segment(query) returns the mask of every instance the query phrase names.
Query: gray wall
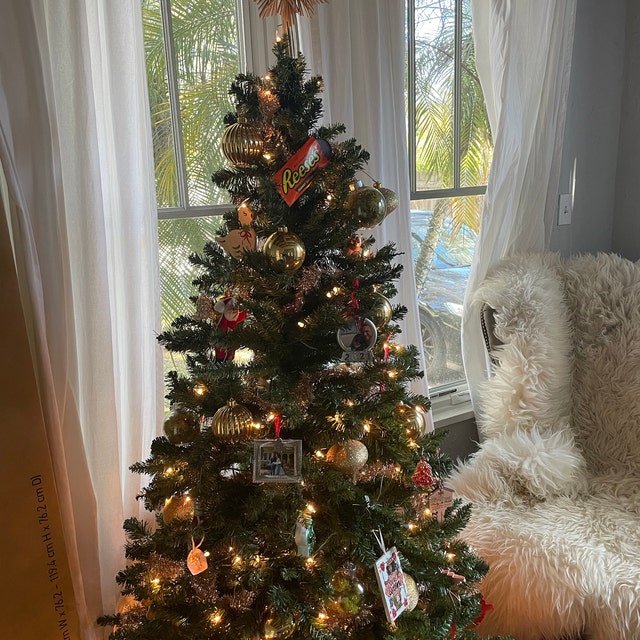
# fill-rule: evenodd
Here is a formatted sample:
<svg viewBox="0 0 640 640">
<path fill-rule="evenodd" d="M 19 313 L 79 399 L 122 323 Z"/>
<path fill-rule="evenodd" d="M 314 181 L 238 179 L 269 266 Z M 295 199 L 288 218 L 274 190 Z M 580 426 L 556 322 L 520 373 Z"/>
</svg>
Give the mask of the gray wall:
<svg viewBox="0 0 640 640">
<path fill-rule="evenodd" d="M 570 193 L 574 184 L 574 203 L 571 226 L 554 226 L 550 248 L 566 255 L 613 250 L 614 212 L 616 198 L 618 162 L 618 146 L 622 107 L 625 58 L 625 17 L 627 5 L 631 8 L 637 0 L 577 0 L 574 45 L 561 169 L 560 193 Z M 636 5 L 633 12 L 640 13 Z"/>
<path fill-rule="evenodd" d="M 625 51 L 619 147 L 617 161 L 617 173 L 612 245 L 612 250 L 632 260 L 640 260 L 640 171 L 639 167 L 640 161 L 640 4 L 635 0 L 628 0 L 627 7 L 625 38 Z"/>
<path fill-rule="evenodd" d="M 561 169 L 560 193 L 571 193 L 573 184 L 574 202 L 571 226 L 554 226 L 550 248 L 565 255 L 614 251 L 630 259 L 640 259 L 640 215 L 635 204 L 640 198 L 640 2 L 636 0 L 577 0 L 574 45 Z M 447 427 L 449 433 L 442 448 L 454 458 L 464 458 L 476 449 L 477 434 L 473 420 L 465 420 Z"/>
</svg>

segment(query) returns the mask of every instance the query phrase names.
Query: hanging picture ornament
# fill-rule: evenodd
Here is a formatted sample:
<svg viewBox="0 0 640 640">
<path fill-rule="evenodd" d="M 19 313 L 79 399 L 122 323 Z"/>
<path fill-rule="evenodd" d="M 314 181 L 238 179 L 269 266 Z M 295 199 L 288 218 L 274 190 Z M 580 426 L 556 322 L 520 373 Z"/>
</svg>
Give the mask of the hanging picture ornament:
<svg viewBox="0 0 640 640">
<path fill-rule="evenodd" d="M 196 438 L 200 429 L 200 424 L 199 419 L 196 415 L 177 404 L 172 409 L 170 413 L 164 422 L 163 427 L 164 432 L 168 440 L 173 444 L 183 444 L 193 442 Z"/>
<path fill-rule="evenodd" d="M 226 439 L 232 439 L 238 437 L 245 437 L 249 435 L 253 420 L 252 416 L 247 408 L 236 403 L 234 399 L 229 399 L 226 405 L 217 410 L 213 417 L 211 428 L 213 432 L 220 437 Z"/>
<path fill-rule="evenodd" d="M 355 479 L 357 473 L 366 463 L 368 459 L 368 451 L 366 446 L 362 442 L 352 439 L 345 442 L 334 444 L 328 451 L 326 457 L 327 462 L 333 465 L 339 472 L 351 475 Z"/>
<path fill-rule="evenodd" d="M 407 405 L 401 402 L 396 406 L 395 413 L 396 417 L 405 424 L 407 436 L 414 440 L 426 434 L 429 428 L 429 422 L 425 410 L 419 405 Z"/>
<path fill-rule="evenodd" d="M 383 187 L 381 183 L 377 181 L 373 183 L 373 187 L 377 189 L 384 196 L 386 210 L 385 217 L 397 209 L 399 205 L 399 201 L 398 196 L 395 192 L 390 189 Z"/>
<path fill-rule="evenodd" d="M 186 520 L 191 521 L 195 515 L 195 509 L 193 499 L 188 495 L 183 495 L 179 496 L 173 496 L 166 500 L 162 513 L 162 517 L 165 524 L 171 524 L 178 520 Z"/>
<path fill-rule="evenodd" d="M 386 325 L 391 321 L 393 310 L 390 301 L 385 296 L 375 291 L 372 296 L 373 304 L 370 310 L 370 317 L 378 329 Z"/>
<path fill-rule="evenodd" d="M 192 548 L 189 553 L 187 559 L 187 566 L 192 575 L 197 575 L 205 571 L 208 567 L 208 565 L 205 553 L 199 548 L 204 540 L 204 537 L 197 546 L 194 540 L 195 539 L 191 538 L 192 544 Z"/>
<path fill-rule="evenodd" d="M 268 237 L 263 246 L 263 252 L 269 259 L 274 268 L 283 272 L 291 272 L 296 271 L 303 265 L 306 254 L 305 246 L 300 239 L 295 233 L 289 232 L 286 227 L 282 227 Z"/>
<path fill-rule="evenodd" d="M 223 134 L 221 142 L 222 151 L 224 155 L 234 166 L 241 167 L 248 167 L 254 165 L 262 156 L 264 144 L 260 132 L 257 127 L 249 123 L 248 119 L 243 111 L 239 111 L 238 115 L 237 122 L 227 127 Z"/>
<path fill-rule="evenodd" d="M 364 186 L 361 180 L 350 185 L 351 192 L 347 201 L 347 208 L 356 216 L 359 223 L 363 228 L 373 228 L 381 222 L 387 214 L 386 202 L 382 193 L 373 187 Z"/>
</svg>

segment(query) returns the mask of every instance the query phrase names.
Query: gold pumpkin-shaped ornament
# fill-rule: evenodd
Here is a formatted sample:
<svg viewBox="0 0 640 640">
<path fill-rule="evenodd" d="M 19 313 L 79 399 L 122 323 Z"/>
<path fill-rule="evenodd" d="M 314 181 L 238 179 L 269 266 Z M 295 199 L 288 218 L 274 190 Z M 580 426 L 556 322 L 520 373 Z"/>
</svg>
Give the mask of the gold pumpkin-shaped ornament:
<svg viewBox="0 0 640 640">
<path fill-rule="evenodd" d="M 234 166 L 241 167 L 248 167 L 255 164 L 262 156 L 264 144 L 259 131 L 255 126 L 249 123 L 245 115 L 240 112 L 237 122 L 226 128 L 221 139 L 221 147 L 224 155 Z"/>
<path fill-rule="evenodd" d="M 217 410 L 213 417 L 211 429 L 217 435 L 226 439 L 231 439 L 238 436 L 247 436 L 250 432 L 253 419 L 251 414 L 247 408 L 238 404 L 233 399 L 229 399 L 226 405 Z"/>
<path fill-rule="evenodd" d="M 369 316 L 376 326 L 378 328 L 385 326 L 391 321 L 393 309 L 390 302 L 386 297 L 379 293 L 375 292 L 373 295 L 373 305 L 370 310 Z"/>
<path fill-rule="evenodd" d="M 418 438 L 426 434 L 428 430 L 428 422 L 425 410 L 420 405 L 407 405 L 401 402 L 397 406 L 395 410 L 396 417 L 404 422 L 406 426 L 407 436 L 412 439 Z"/>
<path fill-rule="evenodd" d="M 370 229 L 376 226 L 384 219 L 387 214 L 387 208 L 384 196 L 374 187 L 363 186 L 362 181 L 358 181 L 350 186 L 351 192 L 347 202 L 347 206 L 350 211 L 355 214 L 362 227 Z"/>
<path fill-rule="evenodd" d="M 302 265 L 306 255 L 306 250 L 303 243 L 295 233 L 289 232 L 286 227 L 282 227 L 268 237 L 263 246 L 263 253 L 267 256 L 274 267 L 280 271 L 297 271 Z"/>
<path fill-rule="evenodd" d="M 183 495 L 179 496 L 173 496 L 166 500 L 162 515 L 165 524 L 170 524 L 178 520 L 192 520 L 195 514 L 195 508 L 193 499 L 187 495 Z"/>
<path fill-rule="evenodd" d="M 339 472 L 355 476 L 358 472 L 366 463 L 368 459 L 368 451 L 366 446 L 362 442 L 352 439 L 345 442 L 335 444 L 328 450 L 326 458 L 327 462 L 331 463 Z"/>
</svg>

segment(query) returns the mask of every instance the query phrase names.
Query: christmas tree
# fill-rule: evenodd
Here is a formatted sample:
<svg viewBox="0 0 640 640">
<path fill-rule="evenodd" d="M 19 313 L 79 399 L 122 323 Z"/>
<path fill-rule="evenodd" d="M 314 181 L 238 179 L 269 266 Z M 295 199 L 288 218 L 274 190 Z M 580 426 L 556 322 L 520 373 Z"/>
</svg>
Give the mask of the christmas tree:
<svg viewBox="0 0 640 640">
<path fill-rule="evenodd" d="M 230 88 L 237 110 L 227 115 L 222 146 L 230 165 L 213 173 L 214 184 L 227 190 L 235 207 L 226 213 L 223 235 L 190 258 L 200 269 L 192 316 L 179 316 L 159 340 L 169 350 L 186 354 L 187 373 L 170 373 L 168 383 L 172 411 L 164 425 L 165 435 L 154 440 L 149 458 L 131 468 L 151 478 L 141 497 L 156 517 L 153 525 L 132 517 L 125 522 L 128 566 L 116 576 L 123 593 L 117 614 L 101 617 L 100 624 L 114 626 L 111 638 L 121 640 L 285 639 L 302 640 L 476 638 L 473 628 L 486 609 L 477 585 L 488 568 L 458 537 L 471 512 L 443 486 L 452 462 L 439 451 L 439 437 L 427 431 L 428 397 L 409 393 L 409 382 L 421 376 L 416 349 L 396 342 L 406 308 L 389 304 L 402 268 L 393 261 L 399 255 L 393 244 L 377 247 L 368 232 L 398 206 L 395 193 L 379 184 L 364 187 L 357 179 L 369 155 L 353 138 L 339 141 L 344 125 L 320 126 L 322 78 L 307 76 L 303 56 L 292 57 L 286 37 L 274 44 L 276 63 L 264 77 L 240 74 Z"/>
</svg>

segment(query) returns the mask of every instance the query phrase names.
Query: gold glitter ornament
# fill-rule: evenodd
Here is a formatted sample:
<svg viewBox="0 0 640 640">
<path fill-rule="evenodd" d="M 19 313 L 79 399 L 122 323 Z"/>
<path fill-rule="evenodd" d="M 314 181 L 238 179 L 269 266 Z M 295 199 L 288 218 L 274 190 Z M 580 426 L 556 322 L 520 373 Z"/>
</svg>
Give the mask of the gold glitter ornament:
<svg viewBox="0 0 640 640">
<path fill-rule="evenodd" d="M 249 434 L 253 420 L 252 416 L 247 408 L 236 403 L 234 399 L 229 399 L 226 405 L 217 410 L 213 417 L 211 428 L 214 433 L 222 438 L 231 439 L 238 436 L 246 436 Z"/>
<path fill-rule="evenodd" d="M 407 591 L 409 603 L 408 602 L 407 608 L 409 611 L 413 610 L 417 606 L 419 599 L 419 591 L 414 579 L 409 575 L 405 572 L 404 574 L 405 584 Z"/>
<path fill-rule="evenodd" d="M 171 524 L 178 520 L 192 520 L 195 514 L 195 509 L 193 499 L 187 495 L 183 495 L 181 496 L 173 496 L 166 501 L 162 514 L 163 520 L 165 524 Z"/>
<path fill-rule="evenodd" d="M 351 187 L 352 189 L 346 205 L 350 211 L 355 214 L 362 227 L 367 228 L 373 228 L 381 222 L 387 214 L 386 202 L 382 193 L 373 187 L 363 186 L 362 181 L 358 181 Z"/>
<path fill-rule="evenodd" d="M 195 440 L 199 432 L 199 421 L 196 415 L 178 406 L 173 409 L 165 420 L 163 426 L 164 433 L 171 444 L 184 444 Z"/>
<path fill-rule="evenodd" d="M 248 167 L 255 164 L 261 158 L 263 151 L 263 141 L 259 131 L 254 125 L 250 124 L 244 114 L 239 113 L 237 122 L 226 128 L 221 139 L 221 145 L 223 153 L 228 160 L 235 166 L 240 167 Z"/>
<path fill-rule="evenodd" d="M 362 467 L 366 464 L 368 457 L 368 450 L 362 442 L 352 439 L 345 442 L 335 444 L 327 452 L 326 460 L 334 466 L 340 472 L 355 476 Z"/>
<path fill-rule="evenodd" d="M 418 438 L 426 434 L 428 429 L 428 425 L 426 413 L 422 407 L 418 405 L 406 405 L 401 402 L 396 406 L 395 413 L 396 417 L 405 423 L 407 436 L 412 439 Z"/>
<path fill-rule="evenodd" d="M 302 265 L 306 255 L 306 250 L 304 245 L 298 236 L 284 227 L 282 227 L 268 237 L 263 246 L 263 252 L 269 259 L 274 268 L 280 271 L 297 271 Z"/>
<path fill-rule="evenodd" d="M 385 326 L 392 320 L 392 307 L 390 302 L 386 297 L 379 293 L 375 292 L 372 297 L 373 299 L 373 305 L 369 311 L 369 316 L 376 326 L 378 328 Z"/>
</svg>

